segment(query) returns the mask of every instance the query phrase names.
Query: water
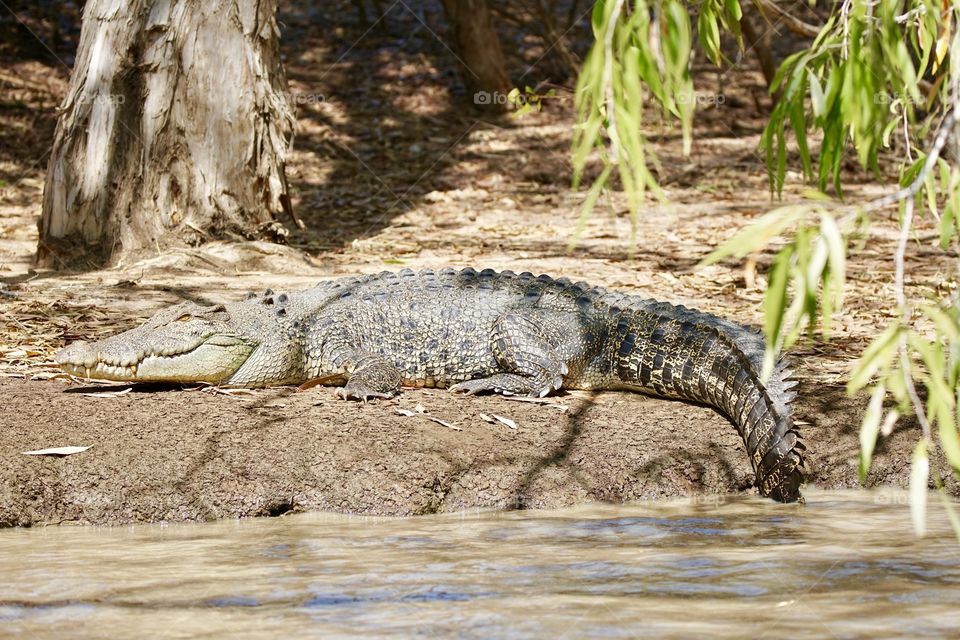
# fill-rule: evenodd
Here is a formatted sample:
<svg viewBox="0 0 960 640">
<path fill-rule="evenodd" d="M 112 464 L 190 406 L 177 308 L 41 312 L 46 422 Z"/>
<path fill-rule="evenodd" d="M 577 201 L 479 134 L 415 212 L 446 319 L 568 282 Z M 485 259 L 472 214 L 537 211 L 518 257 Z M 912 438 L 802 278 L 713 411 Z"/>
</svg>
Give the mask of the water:
<svg viewBox="0 0 960 640">
<path fill-rule="evenodd" d="M 391 519 L 305 514 L 273 519 L 114 528 L 72 527 L 0 531 L 0 634 L 19 633 L 58 637 L 127 637 L 148 634 L 164 637 L 434 636 L 445 637 L 652 637 L 960 637 L 960 547 L 937 497 L 931 497 L 929 536 L 919 540 L 912 535 L 904 493 L 810 492 L 807 506 L 785 506 L 750 497 L 624 505 L 591 505 L 556 511 L 457 514 L 405 519 Z"/>
</svg>

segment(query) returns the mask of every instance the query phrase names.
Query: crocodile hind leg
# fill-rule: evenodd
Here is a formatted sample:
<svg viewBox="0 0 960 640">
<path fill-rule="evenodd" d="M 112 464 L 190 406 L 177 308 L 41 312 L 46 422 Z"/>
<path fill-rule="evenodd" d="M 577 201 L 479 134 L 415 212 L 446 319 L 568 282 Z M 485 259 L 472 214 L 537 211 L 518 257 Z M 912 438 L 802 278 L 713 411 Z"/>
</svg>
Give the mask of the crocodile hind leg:
<svg viewBox="0 0 960 640">
<path fill-rule="evenodd" d="M 337 389 L 337 395 L 346 400 L 353 398 L 365 402 L 371 398 L 390 398 L 400 389 L 401 375 L 395 365 L 378 355 L 366 355 L 359 358 L 344 387 Z"/>
<path fill-rule="evenodd" d="M 490 376 L 466 381 L 451 386 L 452 391 L 463 391 L 470 395 L 487 391 L 516 395 L 542 397 L 562 387 L 564 375 L 568 373 L 568 366 L 559 355 L 548 336 L 541 317 L 518 313 L 506 313 L 494 323 L 491 339 L 491 350 L 502 371 Z"/>
</svg>

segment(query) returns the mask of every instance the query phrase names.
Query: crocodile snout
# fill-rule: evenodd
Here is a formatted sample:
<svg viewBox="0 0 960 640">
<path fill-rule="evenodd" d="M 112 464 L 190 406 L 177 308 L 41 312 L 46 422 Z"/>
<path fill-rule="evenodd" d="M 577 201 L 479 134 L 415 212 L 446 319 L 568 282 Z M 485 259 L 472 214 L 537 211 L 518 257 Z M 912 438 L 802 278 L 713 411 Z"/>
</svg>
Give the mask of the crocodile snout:
<svg viewBox="0 0 960 640">
<path fill-rule="evenodd" d="M 96 352 L 86 341 L 76 341 L 61 349 L 55 356 L 56 362 L 61 365 L 71 365 L 79 367 L 92 368 L 98 363 L 98 357 Z"/>
</svg>

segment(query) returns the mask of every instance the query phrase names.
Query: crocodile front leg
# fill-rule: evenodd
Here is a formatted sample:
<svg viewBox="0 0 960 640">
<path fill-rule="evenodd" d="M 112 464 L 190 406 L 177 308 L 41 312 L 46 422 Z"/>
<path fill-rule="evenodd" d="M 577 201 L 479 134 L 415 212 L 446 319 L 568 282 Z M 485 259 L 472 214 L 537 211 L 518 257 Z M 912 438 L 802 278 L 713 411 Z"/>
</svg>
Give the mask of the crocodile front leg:
<svg viewBox="0 0 960 640">
<path fill-rule="evenodd" d="M 463 391 L 470 395 L 487 391 L 516 395 L 527 395 L 535 397 L 542 397 L 562 387 L 564 375 L 568 373 L 568 366 L 560 356 L 549 337 L 543 317 L 512 312 L 503 315 L 494 323 L 491 339 L 491 349 L 502 371 L 491 376 L 462 382 L 452 386 L 451 391 Z"/>
<path fill-rule="evenodd" d="M 381 356 L 369 354 L 358 357 L 355 366 L 345 386 L 337 389 L 337 394 L 345 400 L 356 399 L 365 402 L 372 398 L 390 398 L 399 390 L 401 382 L 401 373 L 393 364 Z"/>
<path fill-rule="evenodd" d="M 365 402 L 372 398 L 390 398 L 398 392 L 402 379 L 400 371 L 394 362 L 379 354 L 373 353 L 363 346 L 364 342 L 355 330 L 359 323 L 354 318 L 353 313 L 340 310 L 340 314 L 331 312 L 315 321 L 305 340 L 305 368 L 308 378 L 323 380 L 322 384 L 334 384 L 346 379 L 344 386 L 336 389 L 337 395 L 345 400 L 355 399 Z M 351 322 L 343 322 L 344 317 Z"/>
</svg>

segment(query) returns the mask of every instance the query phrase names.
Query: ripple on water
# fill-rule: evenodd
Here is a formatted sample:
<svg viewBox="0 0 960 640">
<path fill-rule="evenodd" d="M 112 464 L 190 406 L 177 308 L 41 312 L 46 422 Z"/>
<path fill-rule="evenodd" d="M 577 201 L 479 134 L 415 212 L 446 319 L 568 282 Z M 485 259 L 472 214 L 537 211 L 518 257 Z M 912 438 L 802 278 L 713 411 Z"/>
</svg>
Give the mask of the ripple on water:
<svg viewBox="0 0 960 640">
<path fill-rule="evenodd" d="M 159 527 L 0 531 L 0 623 L 3 632 L 71 637 L 84 624 L 131 637 L 174 616 L 185 635 L 272 637 L 278 635 L 415 635 L 524 638 L 548 636 L 673 637 L 795 637 L 829 631 L 839 637 L 951 636 L 960 626 L 960 553 L 942 510 L 931 501 L 930 536 L 918 541 L 909 530 L 909 508 L 900 499 L 883 502 L 867 492 L 812 493 L 806 507 L 776 505 L 760 499 L 723 499 L 708 505 L 696 502 L 598 505 L 548 512 L 458 514 L 406 519 L 343 518 L 310 514 L 267 520 Z"/>
</svg>

